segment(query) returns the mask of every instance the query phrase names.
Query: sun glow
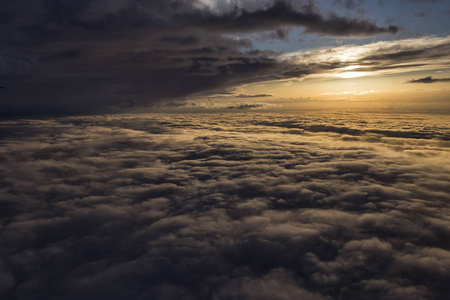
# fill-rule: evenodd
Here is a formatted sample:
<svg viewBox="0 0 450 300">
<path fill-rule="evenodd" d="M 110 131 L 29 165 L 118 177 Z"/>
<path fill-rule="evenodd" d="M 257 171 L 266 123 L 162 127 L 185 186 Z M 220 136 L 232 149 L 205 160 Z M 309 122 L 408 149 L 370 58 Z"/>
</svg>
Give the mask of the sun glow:
<svg viewBox="0 0 450 300">
<path fill-rule="evenodd" d="M 435 47 L 438 49 L 446 47 L 450 41 L 450 37 L 437 37 L 432 36 L 422 38 L 408 39 L 396 41 L 383 41 L 371 43 L 363 45 L 348 45 L 310 50 L 303 50 L 282 55 L 277 58 L 281 61 L 304 66 L 307 71 L 309 65 L 311 69 L 318 68 L 307 77 L 311 78 L 340 78 L 344 79 L 370 76 L 387 75 L 421 71 L 427 71 L 436 69 L 447 68 L 449 56 L 443 53 L 432 55 L 417 55 L 413 63 L 411 63 L 411 58 L 400 60 L 390 60 L 389 57 L 394 57 L 401 54 L 405 51 L 411 51 L 407 53 L 421 53 L 422 49 Z M 399 50 L 403 48 L 403 52 Z"/>
<path fill-rule="evenodd" d="M 348 71 L 353 70 L 360 68 L 362 68 L 362 66 L 356 65 L 350 65 L 352 66 L 347 66 L 341 69 L 342 70 Z"/>
<path fill-rule="evenodd" d="M 337 72 L 336 77 L 341 78 L 345 78 L 343 79 L 350 78 L 355 78 L 364 76 L 369 74 L 367 72 L 359 71 L 365 67 L 358 65 L 351 65 L 336 70 Z"/>
<path fill-rule="evenodd" d="M 355 78 L 364 76 L 368 73 L 366 72 L 350 71 L 352 72 L 345 72 L 337 74 L 337 77 L 346 79 L 347 78 Z"/>
</svg>

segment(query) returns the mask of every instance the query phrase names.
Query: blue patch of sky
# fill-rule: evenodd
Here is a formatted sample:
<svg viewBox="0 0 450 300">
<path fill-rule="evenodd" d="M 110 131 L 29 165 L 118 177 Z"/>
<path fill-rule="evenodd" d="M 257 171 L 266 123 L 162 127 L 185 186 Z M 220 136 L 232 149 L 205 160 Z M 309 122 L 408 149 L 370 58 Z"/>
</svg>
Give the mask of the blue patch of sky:
<svg viewBox="0 0 450 300">
<path fill-rule="evenodd" d="M 352 44 L 359 45 L 365 44 L 373 42 L 409 38 L 426 35 L 446 36 L 450 34 L 450 0 L 444 0 L 436 2 L 425 1 L 421 2 L 413 2 L 405 0 L 391 1 L 367 1 L 353 1 L 360 4 L 351 9 L 347 8 L 341 3 L 334 1 L 334 5 L 330 6 L 330 1 L 319 2 L 319 7 L 323 13 L 328 14 L 334 13 L 339 16 L 372 20 L 379 26 L 383 27 L 391 25 L 395 25 L 404 29 L 395 35 L 385 34 L 371 37 L 359 38 L 326 37 L 314 34 L 305 33 L 303 28 L 295 28 L 290 30 L 286 40 L 272 39 L 262 39 L 258 38 L 252 39 L 253 46 L 257 49 L 267 50 L 286 53 L 303 50 Z"/>
<path fill-rule="evenodd" d="M 444 13 L 450 10 L 450 0 L 444 0 L 436 2 L 426 1 L 413 2 L 405 0 L 400 0 L 396 1 L 365 1 L 362 7 L 366 12 L 366 16 L 371 19 L 376 20 L 379 26 L 387 24 L 401 26 L 404 30 L 403 35 L 432 35 L 445 36 L 450 34 L 450 17 Z M 425 12 L 427 16 L 420 16 Z"/>
</svg>

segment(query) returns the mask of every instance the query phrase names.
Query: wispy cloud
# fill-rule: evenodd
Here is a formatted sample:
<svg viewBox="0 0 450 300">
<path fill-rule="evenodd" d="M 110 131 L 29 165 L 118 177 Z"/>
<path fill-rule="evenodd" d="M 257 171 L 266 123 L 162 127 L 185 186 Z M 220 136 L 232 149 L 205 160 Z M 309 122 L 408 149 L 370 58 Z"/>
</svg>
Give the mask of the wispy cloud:
<svg viewBox="0 0 450 300">
<path fill-rule="evenodd" d="M 272 95 L 268 94 L 240 94 L 235 96 L 237 97 L 235 98 L 259 98 L 264 97 L 262 98 L 272 97 Z"/>
<path fill-rule="evenodd" d="M 414 71 L 444 68 L 450 67 L 450 36 L 445 37 L 428 37 L 391 41 L 386 41 L 373 43 L 362 45 L 350 45 L 307 51 L 301 51 L 287 54 L 277 58 L 281 61 L 288 61 L 299 66 L 303 66 L 305 70 L 309 70 L 311 75 L 318 76 L 333 76 L 342 77 L 350 72 L 356 76 L 363 76 L 399 73 Z"/>
<path fill-rule="evenodd" d="M 251 109 L 263 109 L 263 110 L 276 108 L 280 107 L 280 105 L 272 103 L 256 101 L 246 101 L 220 100 L 210 99 L 208 100 L 199 100 L 177 101 L 172 101 L 164 104 L 161 108 L 166 109 L 174 109 L 183 111 L 198 110 L 209 110 L 222 111 L 225 109 L 238 109 L 242 110 Z M 254 97 L 240 97 L 243 98 L 256 98 Z M 228 100 L 228 97 L 224 98 Z M 237 96 L 232 98 L 238 98 Z"/>
<path fill-rule="evenodd" d="M 428 83 L 445 82 L 450 82 L 450 78 L 434 78 L 430 76 L 428 76 L 426 77 L 417 79 L 413 79 L 406 82 L 407 83 Z"/>
</svg>

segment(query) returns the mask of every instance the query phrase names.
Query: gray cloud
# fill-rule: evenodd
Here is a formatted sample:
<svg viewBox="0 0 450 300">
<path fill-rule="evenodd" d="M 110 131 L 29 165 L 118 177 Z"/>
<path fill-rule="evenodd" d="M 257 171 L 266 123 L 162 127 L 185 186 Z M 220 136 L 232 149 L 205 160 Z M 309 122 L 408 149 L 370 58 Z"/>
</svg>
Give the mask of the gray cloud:
<svg viewBox="0 0 450 300">
<path fill-rule="evenodd" d="M 440 2 L 443 0 L 404 0 L 402 1 L 406 1 L 418 3 L 427 3 L 425 4 L 432 3 Z"/>
<path fill-rule="evenodd" d="M 239 104 L 233 105 L 228 106 L 229 109 L 250 109 L 261 108 L 265 108 L 264 104 L 256 103 L 247 103 L 243 104 Z"/>
<path fill-rule="evenodd" d="M 427 18 L 428 16 L 432 11 L 433 10 L 429 9 L 427 10 L 418 12 L 418 13 L 414 16 L 419 17 Z"/>
<path fill-rule="evenodd" d="M 223 111 L 223 109 L 268 109 L 280 107 L 280 105 L 264 102 L 256 102 L 251 100 L 243 102 L 242 101 L 236 102 L 235 100 L 223 101 L 213 101 L 210 99 L 206 101 L 202 100 L 183 101 L 171 102 L 164 104 L 163 109 L 167 109 L 171 110 L 175 109 L 183 109 L 184 111 L 188 110 L 192 112 L 199 111 L 217 111 L 215 112 Z M 242 97 L 245 98 L 257 98 L 255 97 Z M 229 98 L 229 96 L 227 96 L 223 98 Z M 224 97 L 217 97 L 222 98 Z"/>
<path fill-rule="evenodd" d="M 155 299 L 226 299 L 235 298 L 260 299 L 263 295 L 273 299 L 406 299 L 445 299 L 450 294 L 446 283 L 450 275 L 449 228 L 449 158 L 446 152 L 449 132 L 438 115 L 377 115 L 373 118 L 358 114 L 251 114 L 185 114 L 113 115 L 63 118 L 50 120 L 21 120 L 0 122 L 0 196 L 2 233 L 0 237 L 0 290 L 2 298 L 53 299 L 139 299 L 151 297 Z M 398 132 L 399 123 L 404 129 L 404 135 Z"/>
<path fill-rule="evenodd" d="M 450 78 L 434 78 L 430 76 L 428 76 L 426 77 L 417 79 L 413 79 L 406 82 L 407 83 L 428 83 L 445 82 L 450 82 Z"/>
<path fill-rule="evenodd" d="M 81 1 L 22 1 L 3 4 L 2 9 L 7 16 L 0 25 L 0 32 L 3 36 L 0 77 L 0 82 L 8 88 L 1 95 L 3 103 L 0 114 L 4 116 L 22 114 L 105 112 L 137 106 L 154 105 L 157 101 L 180 98 L 197 93 L 223 89 L 234 85 L 304 75 L 311 71 L 306 67 L 284 64 L 273 59 L 275 53 L 253 49 L 249 33 L 264 38 L 285 39 L 290 28 L 301 27 L 307 32 L 326 36 L 363 37 L 379 34 L 394 34 L 399 29 L 394 26 L 380 26 L 368 20 L 343 17 L 335 15 L 326 16 L 315 7 L 288 1 L 268 1 L 264 2 L 244 1 L 238 5 L 214 3 L 208 6 L 201 1 L 153 1 L 127 0 L 110 2 L 101 0 Z"/>
<path fill-rule="evenodd" d="M 217 20 L 214 18 L 208 19 L 208 23 L 213 25 L 217 23 L 221 26 L 220 30 L 242 31 L 249 30 L 253 31 L 258 30 L 262 30 L 276 26 L 300 26 L 305 27 L 306 31 L 333 36 L 355 36 L 362 35 L 366 36 L 375 34 L 388 33 L 394 34 L 400 29 L 396 26 L 380 27 L 373 23 L 365 20 L 350 19 L 332 15 L 327 19 L 313 10 L 309 5 L 304 12 L 297 12 L 287 1 L 277 1 L 270 7 L 263 10 L 257 10 L 253 12 L 243 11 L 237 15 L 234 11 L 231 15 L 221 15 Z"/>
<path fill-rule="evenodd" d="M 364 3 L 364 0 L 357 0 L 359 1 L 351 0 L 335 0 L 336 3 L 342 5 L 343 5 L 348 9 L 354 9 L 358 7 Z"/>
<path fill-rule="evenodd" d="M 240 98 L 253 98 L 268 97 L 272 97 L 272 95 L 268 94 L 256 94 L 250 95 L 244 94 L 240 94 L 235 97 Z"/>
</svg>

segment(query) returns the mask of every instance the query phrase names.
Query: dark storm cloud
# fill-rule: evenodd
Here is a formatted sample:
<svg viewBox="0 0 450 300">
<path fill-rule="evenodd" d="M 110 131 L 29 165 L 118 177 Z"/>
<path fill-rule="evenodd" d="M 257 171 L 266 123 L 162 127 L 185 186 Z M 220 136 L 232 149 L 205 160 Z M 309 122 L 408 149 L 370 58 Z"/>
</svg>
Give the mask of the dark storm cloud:
<svg viewBox="0 0 450 300">
<path fill-rule="evenodd" d="M 417 79 L 413 79 L 406 82 L 407 83 L 428 83 L 445 82 L 450 82 L 450 78 L 433 78 L 432 76 L 428 76 L 426 77 Z"/>
<path fill-rule="evenodd" d="M 433 116 L 378 115 L 368 119 L 366 115 L 313 115 L 241 114 L 170 115 L 148 115 L 75 117 L 53 120 L 25 120 L 1 122 L 2 140 L 0 144 L 0 196 L 2 233 L 0 237 L 0 296 L 6 299 L 237 299 L 293 299 L 447 299 L 450 292 L 446 283 L 450 277 L 449 158 L 442 134 L 449 131 Z M 308 128 L 319 126 L 376 129 L 385 130 L 352 136 L 334 131 L 309 133 L 293 126 Z M 393 137 L 384 133 L 401 125 L 419 131 L 435 131 L 435 139 Z"/>
<path fill-rule="evenodd" d="M 325 16 L 315 6 L 286 1 L 272 1 L 262 2 L 244 1 L 237 6 L 216 2 L 209 6 L 200 1 L 151 1 L 129 0 L 107 1 L 98 0 L 86 1 L 23 1 L 3 3 L 2 9 L 7 16 L 0 25 L 3 40 L 0 59 L 0 81 L 9 89 L 2 93 L 2 115 L 26 113 L 100 111 L 152 104 L 163 99 L 180 98 L 199 92 L 206 92 L 246 83 L 284 78 L 310 72 L 309 67 L 295 66 L 274 59 L 275 53 L 253 49 L 249 34 L 255 34 L 261 38 L 286 39 L 289 28 L 302 27 L 306 32 L 329 36 L 368 36 L 377 34 L 398 32 L 395 26 L 379 26 L 373 22 L 361 19 L 351 19 L 335 15 Z"/>
<path fill-rule="evenodd" d="M 53 54 L 48 56 L 44 56 L 40 57 L 40 61 L 43 62 L 47 62 L 59 60 L 73 59 L 79 57 L 81 54 L 81 52 L 82 51 L 70 49 L 72 50 L 67 50 L 56 53 Z"/>
<path fill-rule="evenodd" d="M 214 28 L 217 23 L 219 31 L 235 31 L 239 32 L 246 31 L 256 31 L 276 28 L 279 26 L 300 26 L 305 27 L 306 32 L 309 32 L 332 36 L 356 36 L 361 35 L 365 36 L 384 33 L 389 33 L 394 34 L 400 29 L 396 26 L 380 27 L 373 23 L 366 20 L 351 19 L 334 15 L 327 18 L 316 12 L 310 6 L 303 12 L 296 12 L 288 2 L 282 1 L 276 1 L 273 5 L 265 9 L 256 10 L 252 12 L 244 11 L 238 13 L 234 12 L 220 16 L 207 18 L 205 23 L 201 23 L 201 25 L 210 25 Z"/>
</svg>

